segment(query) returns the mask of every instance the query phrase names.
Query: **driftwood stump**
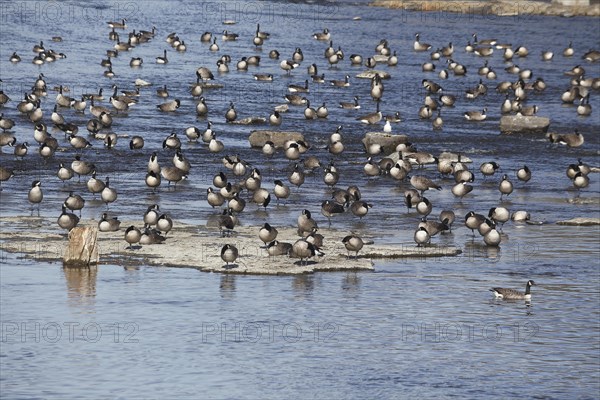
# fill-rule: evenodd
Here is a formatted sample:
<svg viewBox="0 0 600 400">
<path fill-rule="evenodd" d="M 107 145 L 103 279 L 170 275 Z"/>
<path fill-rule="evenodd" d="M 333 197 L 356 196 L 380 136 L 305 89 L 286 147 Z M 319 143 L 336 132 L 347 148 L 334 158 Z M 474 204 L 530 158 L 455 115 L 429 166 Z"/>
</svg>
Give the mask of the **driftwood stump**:
<svg viewBox="0 0 600 400">
<path fill-rule="evenodd" d="M 97 242 L 97 227 L 74 227 L 69 233 L 69 244 L 64 256 L 63 265 L 69 267 L 87 267 L 98 263 L 99 257 Z"/>
</svg>

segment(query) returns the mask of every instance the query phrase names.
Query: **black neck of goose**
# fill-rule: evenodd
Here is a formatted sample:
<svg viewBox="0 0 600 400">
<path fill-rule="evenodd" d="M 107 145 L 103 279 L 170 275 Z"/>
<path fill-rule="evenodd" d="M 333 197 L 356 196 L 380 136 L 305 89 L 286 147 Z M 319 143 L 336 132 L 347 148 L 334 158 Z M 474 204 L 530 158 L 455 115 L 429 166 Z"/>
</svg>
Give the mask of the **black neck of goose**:
<svg viewBox="0 0 600 400">
<path fill-rule="evenodd" d="M 530 293 L 530 291 L 531 285 L 527 284 L 526 286 L 525 295 L 529 295 Z"/>
</svg>

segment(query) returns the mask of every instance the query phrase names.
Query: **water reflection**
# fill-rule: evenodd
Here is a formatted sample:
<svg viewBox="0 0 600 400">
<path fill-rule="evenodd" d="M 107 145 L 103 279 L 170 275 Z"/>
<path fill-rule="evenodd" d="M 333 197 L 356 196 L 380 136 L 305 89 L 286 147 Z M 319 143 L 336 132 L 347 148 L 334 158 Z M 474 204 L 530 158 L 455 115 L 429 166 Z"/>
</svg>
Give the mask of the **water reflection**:
<svg viewBox="0 0 600 400">
<path fill-rule="evenodd" d="M 72 267 L 63 267 L 65 277 L 68 291 L 67 293 L 70 306 L 86 309 L 90 309 L 95 305 L 97 270 L 97 266 L 92 266 L 88 268 Z"/>
<path fill-rule="evenodd" d="M 358 295 L 360 292 L 361 276 L 356 272 L 351 272 L 346 274 L 342 280 L 342 284 L 341 287 L 344 294 L 348 295 L 350 294 L 354 295 Z"/>
<path fill-rule="evenodd" d="M 235 297 L 236 285 L 236 275 L 232 274 L 223 274 L 221 277 L 219 291 L 220 289 L 221 298 L 230 300 Z"/>
<path fill-rule="evenodd" d="M 314 275 L 306 275 L 302 274 L 304 275 L 299 275 L 295 276 L 292 280 L 292 288 L 297 298 L 302 298 L 307 297 L 313 294 L 314 286 Z"/>
</svg>

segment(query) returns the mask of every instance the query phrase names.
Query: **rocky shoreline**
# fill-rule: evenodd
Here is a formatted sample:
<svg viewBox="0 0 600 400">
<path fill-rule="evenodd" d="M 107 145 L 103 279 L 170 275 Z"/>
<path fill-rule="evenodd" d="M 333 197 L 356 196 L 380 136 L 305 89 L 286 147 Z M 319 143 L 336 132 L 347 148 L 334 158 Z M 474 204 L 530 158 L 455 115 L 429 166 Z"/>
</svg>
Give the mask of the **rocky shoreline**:
<svg viewBox="0 0 600 400">
<path fill-rule="evenodd" d="M 414 243 L 391 245 L 377 245 L 364 233 L 365 245 L 357 258 L 349 258 L 341 239 L 349 233 L 331 229 L 319 229 L 326 239 L 322 250 L 326 255 L 309 260 L 305 265 L 288 256 L 270 257 L 259 239 L 257 226 L 244 226 L 236 227 L 234 236 L 222 238 L 216 228 L 183 224 L 177 221 L 172 231 L 168 233 L 166 241 L 161 244 L 138 246 L 134 249 L 126 249 L 127 244 L 123 238 L 125 227 L 132 225 L 133 221 L 122 221 L 120 230 L 115 232 L 99 232 L 97 240 L 99 251 L 99 263 L 121 265 L 127 268 L 144 265 L 194 268 L 202 271 L 237 274 L 294 275 L 312 273 L 319 271 L 374 271 L 373 259 L 414 258 L 456 256 L 462 253 L 461 248 L 438 246 L 417 247 Z M 0 252 L 20 253 L 26 258 L 61 263 L 68 244 L 66 232 L 58 230 L 55 219 L 35 217 L 6 217 L 0 219 Z M 241 254 L 234 264 L 225 265 L 220 256 L 221 247 L 227 243 L 235 245 Z M 279 231 L 278 240 L 292 243 L 299 238 L 294 227 L 276 227 Z M 78 226 L 95 226 L 98 221 L 83 219 Z"/>
<path fill-rule="evenodd" d="M 493 17 L 498 16 L 519 18 L 522 19 L 530 16 L 539 15 L 569 17 L 578 16 L 587 16 L 596 17 L 600 16 L 600 4 L 568 6 L 552 2 L 530 1 L 465 1 L 447 0 L 443 1 L 393 0 L 376 0 L 369 4 L 372 6 L 423 12 L 439 12 L 465 14 L 475 15 L 485 17 Z"/>
</svg>

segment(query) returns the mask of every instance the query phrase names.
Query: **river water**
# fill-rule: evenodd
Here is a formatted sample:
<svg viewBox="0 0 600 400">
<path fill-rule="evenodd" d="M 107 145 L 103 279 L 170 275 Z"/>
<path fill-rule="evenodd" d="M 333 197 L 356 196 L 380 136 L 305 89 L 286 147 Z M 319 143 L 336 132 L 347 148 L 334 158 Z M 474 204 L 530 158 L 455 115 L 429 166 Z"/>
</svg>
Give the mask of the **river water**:
<svg viewBox="0 0 600 400">
<path fill-rule="evenodd" d="M 49 86 L 67 85 L 73 98 L 103 87 L 107 98 L 114 82 L 120 89 L 132 89 L 136 77 L 153 83 L 127 115 L 116 115 L 112 130 L 119 135 L 144 135 L 145 149 L 132 153 L 124 137 L 109 153 L 98 140 L 84 155 L 118 188 L 119 198 L 110 211 L 123 219 L 140 218 L 148 204 L 157 203 L 177 220 L 203 225 L 213 213 L 203 196 L 215 173 L 223 169 L 219 155 L 210 154 L 203 145 L 182 143 L 183 152 L 192 163 L 190 178 L 172 191 L 164 186 L 155 194 L 143 186 L 147 158 L 155 150 L 164 166 L 173 155 L 160 147 L 167 134 L 194 125 L 203 130 L 207 120 L 196 118 L 194 101 L 187 90 L 201 64 L 214 69 L 218 55 L 232 55 L 231 72 L 215 77 L 225 88 L 205 91 L 212 123 L 228 154 L 236 154 L 260 168 L 267 188 L 290 166 L 281 153 L 266 161 L 260 150 L 249 149 L 246 138 L 252 127 L 225 124 L 224 114 L 232 100 L 240 117 L 267 116 L 272 107 L 282 103 L 288 83 L 304 84 L 307 66 L 315 61 L 327 80 L 351 76 L 349 89 L 312 84 L 308 98 L 315 107 L 326 101 L 331 115 L 325 120 L 305 121 L 300 106 L 283 115 L 282 130 L 300 130 L 323 162 L 334 159 L 341 172 L 339 187 L 357 184 L 373 207 L 361 222 L 346 214 L 332 221 L 335 228 L 364 233 L 376 242 L 410 246 L 418 215 L 405 209 L 402 193 L 409 186 L 385 178 L 367 179 L 361 170 L 365 157 L 360 138 L 373 129 L 356 123 L 355 117 L 376 109 L 369 97 L 369 81 L 353 78 L 363 68 L 350 66 L 349 54 L 370 55 L 381 38 L 386 38 L 401 60 L 396 67 L 380 66 L 390 73 L 381 106 L 384 115 L 399 111 L 403 119 L 392 132 L 407 134 L 420 150 L 461 152 L 472 159 L 475 172 L 484 161 L 497 161 L 515 184 L 515 191 L 501 204 L 511 210 L 526 210 L 543 226 L 506 224 L 500 249 L 488 248 L 461 224 L 470 209 L 482 213 L 499 204 L 499 174 L 484 180 L 476 171 L 475 192 L 458 202 L 450 192 L 453 181 L 439 180 L 444 190 L 426 195 L 434 205 L 433 215 L 452 208 L 458 216 L 453 233 L 434 238 L 434 243 L 461 246 L 461 257 L 376 261 L 374 273 L 334 273 L 280 277 L 207 274 L 191 269 L 103 265 L 91 270 L 64 269 L 60 263 L 33 262 L 0 249 L 0 297 L 2 333 L 0 345 L 0 394 L 7 398 L 414 398 L 489 397 L 598 398 L 600 388 L 599 227 L 566 227 L 553 222 L 580 216 L 600 217 L 598 174 L 590 174 L 590 186 L 578 196 L 591 204 L 569 204 L 577 195 L 564 171 L 579 158 L 591 165 L 599 165 L 598 91 L 591 91 L 592 116 L 580 117 L 559 99 L 570 80 L 562 73 L 581 63 L 589 77 L 600 77 L 599 65 L 580 60 L 582 53 L 598 45 L 597 19 L 540 17 L 525 12 L 511 17 L 396 11 L 367 7 L 365 3 L 231 2 L 215 3 L 179 2 L 1 2 L 0 75 L 4 91 L 13 99 L 2 112 L 17 123 L 13 131 L 19 142 L 33 143 L 31 123 L 17 114 L 16 104 L 42 71 Z M 550 146 L 543 137 L 499 136 L 500 104 L 504 96 L 493 91 L 497 82 L 511 79 L 498 49 L 488 62 L 498 72 L 498 81 L 488 81 L 489 95 L 467 101 L 462 93 L 477 84 L 484 60 L 463 50 L 474 31 L 480 39 L 495 37 L 501 42 L 527 46 L 531 55 L 513 62 L 544 79 L 548 87 L 542 94 L 531 94 L 528 103 L 540 106 L 539 115 L 551 117 L 551 131 L 566 133 L 578 129 L 585 137 L 585 145 L 576 149 Z M 61 184 L 55 175 L 59 162 L 71 162 L 75 152 L 56 131 L 62 150 L 44 162 L 33 146 L 24 162 L 2 153 L 0 165 L 14 168 L 18 175 L 1 185 L 0 216 L 29 215 L 26 193 L 33 178 L 42 180 L 45 198 L 40 215 L 55 219 L 69 190 L 78 192 L 88 200 L 82 218 L 98 218 L 105 206 L 87 193 L 84 181 Z M 294 192 L 286 204 L 259 212 L 252 204 L 240 217 L 244 224 L 292 225 L 302 208 L 310 208 L 322 224 L 318 206 L 330 194 L 319 173 Z M 157 38 L 113 59 L 114 79 L 103 78 L 100 61 L 115 42 L 109 41 L 106 21 L 127 18 L 128 30 L 157 28 Z M 438 47 L 454 42 L 455 59 L 468 67 L 467 76 L 440 80 L 436 74 L 420 72 L 430 53 L 413 53 L 414 33 Z M 433 79 L 459 98 L 454 108 L 443 111 L 444 130 L 433 133 L 430 121 L 420 121 L 417 112 L 423 98 L 421 79 Z M 532 304 L 495 301 L 488 289 L 496 285 L 523 290 L 527 279 L 535 280 Z M 310 35 L 327 27 L 347 58 L 331 70 L 322 56 L 328 43 L 314 41 Z M 305 61 L 288 77 L 267 54 L 273 48 L 289 59 L 297 46 L 303 50 Z M 174 114 L 158 114 L 155 88 L 165 83 L 182 107 Z M 42 66 L 33 65 L 31 47 L 40 41 L 68 57 Z M 345 152 L 334 158 L 323 148 L 338 125 L 343 125 Z M 237 59 L 256 54 L 262 56 L 261 65 L 246 72 L 234 71 Z M 169 32 L 177 32 L 189 48 L 184 54 L 173 51 L 164 40 Z M 272 37 L 257 51 L 250 42 L 258 22 Z M 488 119 L 482 123 L 466 123 L 463 112 L 488 107 Z M 199 39 L 204 30 L 216 33 L 221 50 L 214 54 Z M 534 174 L 527 184 L 516 182 L 514 171 L 526 163 Z M 83 136 L 88 117 L 63 109 L 64 118 L 79 125 Z M 337 109 L 338 101 L 351 101 L 354 95 L 360 96 L 361 111 Z M 41 103 L 48 121 L 55 93 L 51 91 Z M 221 42 L 224 28 L 241 35 L 237 42 Z M 274 74 L 273 83 L 253 81 L 254 72 Z M 144 58 L 143 67 L 134 70 L 127 65 L 131 56 Z M 572 59 L 561 55 L 570 40 L 576 52 Z M 540 60 L 541 50 L 554 50 L 553 61 Z M 168 65 L 153 63 L 168 48 Z M 7 61 L 14 50 L 24 58 L 14 65 Z M 429 166 L 421 173 L 437 179 L 436 171 Z M 63 36 L 63 42 L 51 43 L 51 36 Z M 3 231 L 11 227 L 0 218 Z"/>
</svg>

